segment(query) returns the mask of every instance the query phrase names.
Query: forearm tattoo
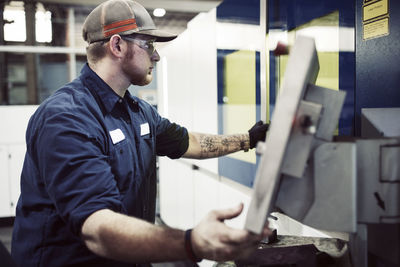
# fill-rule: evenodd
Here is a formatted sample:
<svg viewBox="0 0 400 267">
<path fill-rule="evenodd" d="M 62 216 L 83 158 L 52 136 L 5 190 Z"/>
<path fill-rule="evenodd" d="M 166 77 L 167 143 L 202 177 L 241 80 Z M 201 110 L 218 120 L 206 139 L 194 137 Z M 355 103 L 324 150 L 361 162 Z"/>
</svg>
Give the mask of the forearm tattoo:
<svg viewBox="0 0 400 267">
<path fill-rule="evenodd" d="M 199 140 L 201 152 L 200 158 L 208 158 L 221 156 L 241 150 L 245 150 L 249 149 L 250 144 L 249 142 L 249 138 L 248 134 L 223 135 L 213 135 L 199 134 Z"/>
</svg>

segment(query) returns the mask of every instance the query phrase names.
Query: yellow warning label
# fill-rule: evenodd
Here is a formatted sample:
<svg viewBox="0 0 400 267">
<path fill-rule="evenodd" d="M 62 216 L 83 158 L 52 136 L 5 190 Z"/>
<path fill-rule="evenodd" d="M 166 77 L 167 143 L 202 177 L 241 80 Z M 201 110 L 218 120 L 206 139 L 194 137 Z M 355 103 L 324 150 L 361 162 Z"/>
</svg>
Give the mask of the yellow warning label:
<svg viewBox="0 0 400 267">
<path fill-rule="evenodd" d="M 366 24 L 364 24 L 363 31 L 363 39 L 365 40 L 375 38 L 389 34 L 389 18 L 385 18 Z"/>
<path fill-rule="evenodd" d="M 388 0 L 380 0 L 380 1 L 372 3 L 373 4 L 365 5 L 363 8 L 363 21 L 371 20 L 380 16 L 388 14 Z"/>
</svg>

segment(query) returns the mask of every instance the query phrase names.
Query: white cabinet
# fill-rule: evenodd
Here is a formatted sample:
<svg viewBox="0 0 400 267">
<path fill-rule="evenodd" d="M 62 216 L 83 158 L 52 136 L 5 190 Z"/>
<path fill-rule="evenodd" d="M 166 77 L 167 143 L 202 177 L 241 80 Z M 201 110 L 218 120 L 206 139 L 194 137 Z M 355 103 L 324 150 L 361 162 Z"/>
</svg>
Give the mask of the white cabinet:
<svg viewBox="0 0 400 267">
<path fill-rule="evenodd" d="M 159 49 L 161 60 L 157 70 L 159 100 L 158 107 L 161 114 L 174 122 L 186 127 L 189 131 L 213 134 L 218 134 L 217 58 L 216 33 L 216 10 L 214 9 L 207 13 L 199 13 L 188 25 L 188 29 L 177 38 Z M 161 218 L 170 226 L 185 229 L 195 226 L 210 210 L 221 208 L 231 207 L 240 202 L 247 204 L 250 198 L 250 189 L 218 176 L 218 159 L 196 160 L 190 160 L 184 159 L 172 160 L 165 158 L 159 158 L 160 196 L 160 210 Z M 241 225 L 244 219 L 240 217 L 232 225 Z"/>
<path fill-rule="evenodd" d="M 17 144 L 1 145 L 0 148 L 0 217 L 6 217 L 15 216 L 15 207 L 19 197 L 20 193 L 20 178 L 25 152 L 25 144 Z"/>
<path fill-rule="evenodd" d="M 0 217 L 5 217 L 10 216 L 11 205 L 10 204 L 10 188 L 8 167 L 9 163 L 8 157 L 9 155 L 8 151 L 7 146 L 3 145 L 1 146 L 0 147 Z"/>
<path fill-rule="evenodd" d="M 162 157 L 163 158 L 159 158 L 159 167 L 160 203 L 160 212 L 161 218 L 168 226 L 184 229 L 192 228 L 194 225 L 194 198 L 193 175 L 193 171 L 190 165 L 183 162 Z"/>
<path fill-rule="evenodd" d="M 26 149 L 25 138 L 25 134 L 28 122 L 30 117 L 37 108 L 37 106 L 25 105 L 27 106 L 0 106 L 0 217 L 8 217 L 15 216 L 15 209 L 20 193 L 20 177 L 21 173 Z"/>
<path fill-rule="evenodd" d="M 15 217 L 15 210 L 18 200 L 20 193 L 20 178 L 22 170 L 26 149 L 25 143 L 20 144 L 9 145 L 9 173 L 10 193 L 10 197 L 11 215 Z"/>
</svg>

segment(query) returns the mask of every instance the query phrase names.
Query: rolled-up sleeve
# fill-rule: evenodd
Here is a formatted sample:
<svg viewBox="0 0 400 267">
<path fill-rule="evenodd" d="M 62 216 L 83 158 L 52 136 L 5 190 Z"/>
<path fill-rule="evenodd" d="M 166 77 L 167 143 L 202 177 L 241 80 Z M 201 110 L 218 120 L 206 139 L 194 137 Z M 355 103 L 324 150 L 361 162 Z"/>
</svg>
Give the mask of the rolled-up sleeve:
<svg viewBox="0 0 400 267">
<path fill-rule="evenodd" d="M 156 151 L 158 156 L 167 156 L 172 159 L 180 158 L 187 150 L 189 145 L 189 137 L 187 129 L 175 123 L 171 123 L 168 119 L 162 117 L 156 113 L 156 117 L 155 121 L 157 121 L 156 138 Z"/>
</svg>

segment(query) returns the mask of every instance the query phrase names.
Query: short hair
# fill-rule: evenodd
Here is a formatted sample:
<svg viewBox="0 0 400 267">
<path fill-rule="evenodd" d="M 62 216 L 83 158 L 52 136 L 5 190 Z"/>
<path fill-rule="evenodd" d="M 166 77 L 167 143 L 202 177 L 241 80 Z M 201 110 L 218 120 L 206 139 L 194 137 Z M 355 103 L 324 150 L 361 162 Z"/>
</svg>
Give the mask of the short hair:
<svg viewBox="0 0 400 267">
<path fill-rule="evenodd" d="M 88 45 L 86 49 L 87 54 L 87 58 L 88 62 L 94 64 L 96 63 L 103 58 L 104 58 L 107 52 L 107 49 L 105 45 L 108 42 L 99 41 L 101 42 L 95 42 Z"/>
</svg>

